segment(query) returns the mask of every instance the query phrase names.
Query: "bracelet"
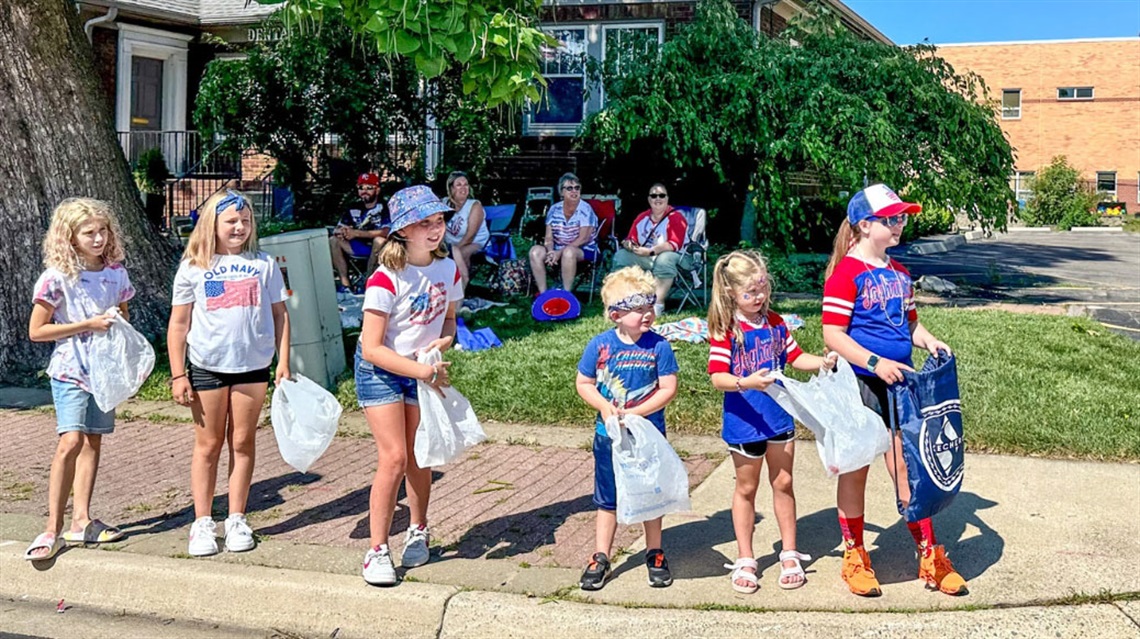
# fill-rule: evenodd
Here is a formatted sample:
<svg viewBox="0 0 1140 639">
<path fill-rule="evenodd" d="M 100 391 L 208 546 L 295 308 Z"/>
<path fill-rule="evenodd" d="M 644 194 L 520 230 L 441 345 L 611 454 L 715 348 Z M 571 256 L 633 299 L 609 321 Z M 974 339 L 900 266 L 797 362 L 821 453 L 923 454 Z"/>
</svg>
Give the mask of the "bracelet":
<svg viewBox="0 0 1140 639">
<path fill-rule="evenodd" d="M 430 379 L 426 382 L 430 385 L 434 385 L 438 378 L 438 369 L 432 364 L 432 374 Z"/>
<path fill-rule="evenodd" d="M 181 378 L 187 378 L 187 373 L 186 375 L 185 373 L 180 375 L 172 377 L 169 381 L 169 383 L 172 387 L 174 381 Z"/>
<path fill-rule="evenodd" d="M 743 392 L 744 389 L 741 386 L 741 379 L 742 378 L 739 377 L 735 378 L 735 387 L 737 392 Z"/>
</svg>

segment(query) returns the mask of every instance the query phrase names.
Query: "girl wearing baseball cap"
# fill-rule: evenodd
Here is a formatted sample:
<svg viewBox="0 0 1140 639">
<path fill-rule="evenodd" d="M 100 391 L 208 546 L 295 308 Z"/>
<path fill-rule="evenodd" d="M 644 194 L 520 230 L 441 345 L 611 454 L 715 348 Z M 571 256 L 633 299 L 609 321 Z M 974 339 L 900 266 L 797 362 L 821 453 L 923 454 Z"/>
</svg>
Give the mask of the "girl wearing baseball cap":
<svg viewBox="0 0 1140 639">
<path fill-rule="evenodd" d="M 887 256 L 887 249 L 898 244 L 909 215 L 920 213 L 921 205 L 905 202 L 887 186 L 876 183 L 855 194 L 849 202 L 846 221 L 840 227 L 826 272 L 823 302 L 823 333 L 826 346 L 849 361 L 857 376 L 864 404 L 890 421 L 887 385 L 903 381 L 902 371 L 913 371 L 912 346 L 926 349 L 932 354 L 951 350 L 919 322 L 914 301 L 914 286 L 905 266 Z M 877 596 L 882 593 L 863 543 L 865 485 L 869 467 L 839 476 L 837 494 L 839 520 L 845 545 L 842 575 L 851 592 L 863 596 Z M 937 544 L 930 518 L 907 524 L 919 551 L 919 578 L 929 588 L 953 595 L 967 595 L 967 583 L 954 569 L 942 546 Z M 892 449 L 885 457 L 887 470 L 895 481 L 904 508 L 910 497 L 906 465 L 894 462 L 902 457 L 902 441 L 894 436 Z"/>
</svg>

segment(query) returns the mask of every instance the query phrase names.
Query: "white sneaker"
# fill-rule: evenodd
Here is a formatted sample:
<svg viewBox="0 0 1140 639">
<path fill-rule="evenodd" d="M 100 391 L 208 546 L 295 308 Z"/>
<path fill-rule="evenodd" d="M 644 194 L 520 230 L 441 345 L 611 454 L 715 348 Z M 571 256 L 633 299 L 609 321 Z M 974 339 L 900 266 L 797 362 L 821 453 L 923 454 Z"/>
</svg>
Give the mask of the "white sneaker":
<svg viewBox="0 0 1140 639">
<path fill-rule="evenodd" d="M 364 558 L 362 572 L 364 580 L 371 585 L 381 585 L 388 586 L 397 584 L 396 573 L 388 547 L 385 545 L 378 548 L 370 548 Z"/>
<path fill-rule="evenodd" d="M 246 517 L 242 514 L 230 514 L 225 521 L 225 547 L 228 552 L 242 552 L 250 550 L 256 545 L 253 536 L 253 532 L 246 522 Z"/>
<path fill-rule="evenodd" d="M 406 568 L 421 566 L 428 563 L 430 556 L 429 545 L 430 535 L 426 525 L 409 526 L 405 534 L 405 542 L 402 554 L 402 566 Z"/>
<path fill-rule="evenodd" d="M 211 517 L 207 516 L 198 519 L 191 525 L 188 548 L 188 555 L 199 557 L 212 555 L 218 553 L 218 547 L 216 537 L 216 526 Z"/>
</svg>

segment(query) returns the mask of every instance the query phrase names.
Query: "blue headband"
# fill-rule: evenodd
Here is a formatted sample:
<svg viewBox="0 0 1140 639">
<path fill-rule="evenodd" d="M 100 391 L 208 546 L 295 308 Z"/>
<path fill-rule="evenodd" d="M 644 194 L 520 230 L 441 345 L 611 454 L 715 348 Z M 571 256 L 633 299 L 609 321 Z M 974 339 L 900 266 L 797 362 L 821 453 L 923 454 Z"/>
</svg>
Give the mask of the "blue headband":
<svg viewBox="0 0 1140 639">
<path fill-rule="evenodd" d="M 216 207 L 215 213 L 219 213 L 233 205 L 238 212 L 243 211 L 246 205 L 246 200 L 238 193 L 230 189 L 226 190 L 227 195 L 220 200 Z"/>
<path fill-rule="evenodd" d="M 630 311 L 643 306 L 652 306 L 656 304 L 657 296 L 653 294 L 635 293 L 619 300 L 609 306 L 608 310 L 617 312 L 626 311 Z"/>
</svg>

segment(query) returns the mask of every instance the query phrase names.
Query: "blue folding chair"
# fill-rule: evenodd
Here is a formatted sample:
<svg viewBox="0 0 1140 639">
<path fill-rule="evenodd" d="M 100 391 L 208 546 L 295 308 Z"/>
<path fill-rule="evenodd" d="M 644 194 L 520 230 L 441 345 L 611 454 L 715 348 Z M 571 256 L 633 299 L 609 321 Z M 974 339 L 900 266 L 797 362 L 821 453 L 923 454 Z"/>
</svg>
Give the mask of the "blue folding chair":
<svg viewBox="0 0 1140 639">
<path fill-rule="evenodd" d="M 509 231 L 510 225 L 514 217 L 517 205 L 513 204 L 484 206 L 486 224 L 490 232 L 490 238 L 484 250 L 475 256 L 480 257 L 492 264 L 497 264 L 502 261 L 517 259 Z"/>
</svg>

